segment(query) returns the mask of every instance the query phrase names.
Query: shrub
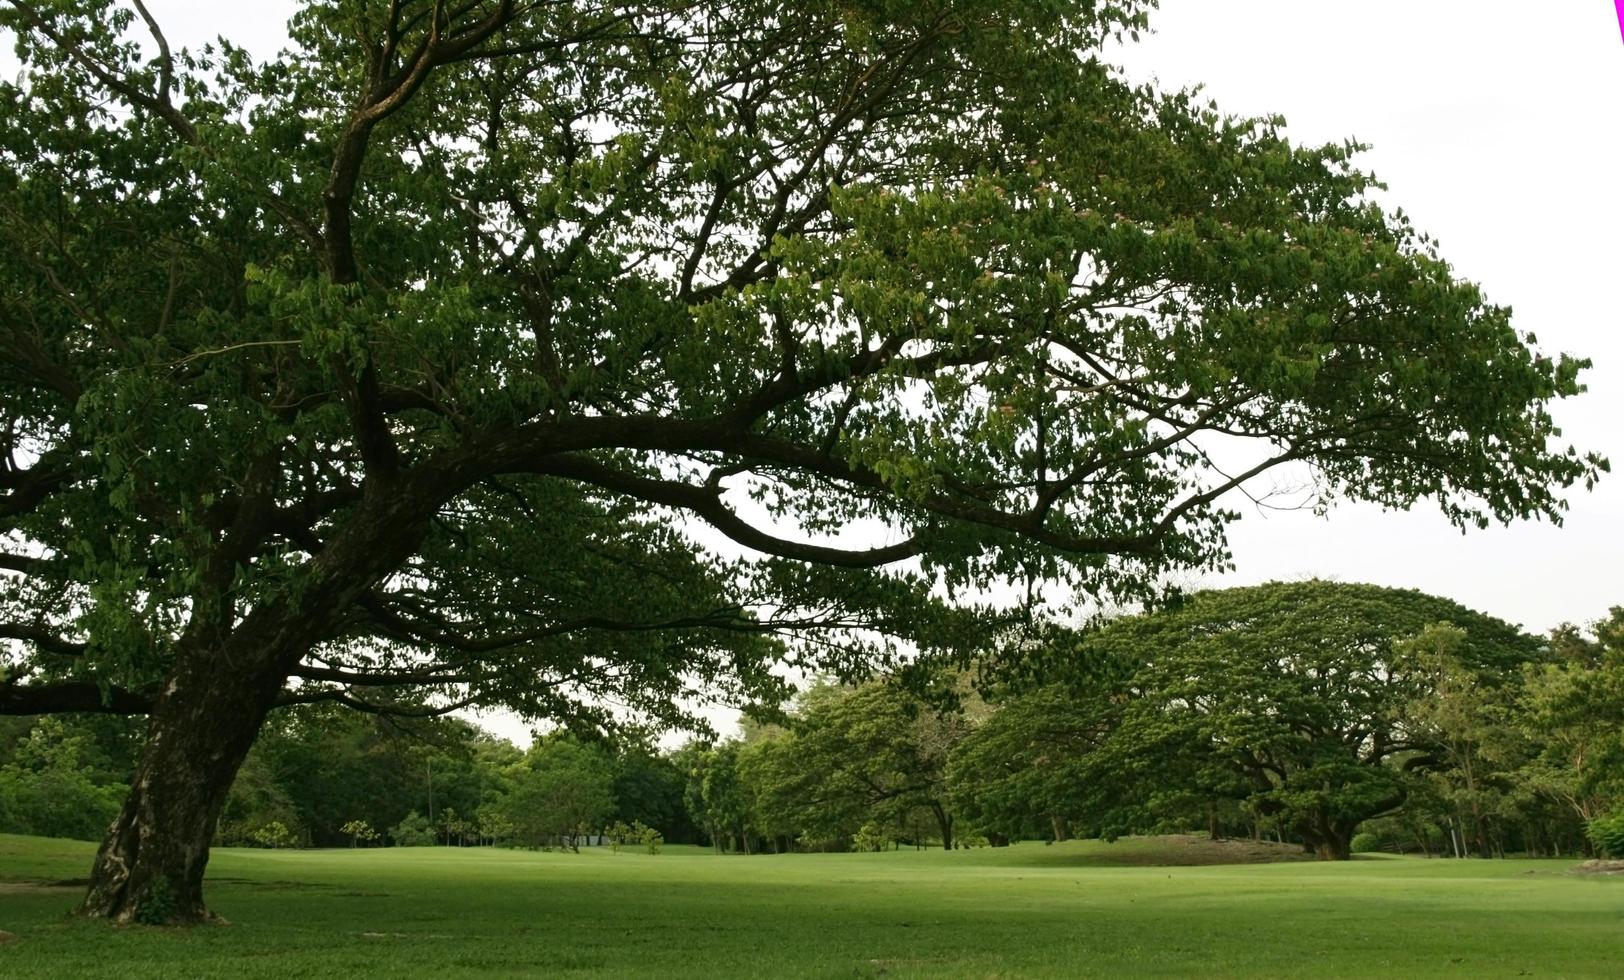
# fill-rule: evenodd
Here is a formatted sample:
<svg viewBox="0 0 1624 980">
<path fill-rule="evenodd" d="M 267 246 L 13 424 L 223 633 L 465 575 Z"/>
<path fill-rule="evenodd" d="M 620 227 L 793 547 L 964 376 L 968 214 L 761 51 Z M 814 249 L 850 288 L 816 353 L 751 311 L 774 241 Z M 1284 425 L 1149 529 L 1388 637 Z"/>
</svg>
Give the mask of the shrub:
<svg viewBox="0 0 1624 980">
<path fill-rule="evenodd" d="M 1624 811 L 1592 820 L 1587 824 L 1587 835 L 1603 856 L 1624 859 Z"/>
<path fill-rule="evenodd" d="M 1450 846 L 1437 827 L 1426 820 L 1412 816 L 1407 818 L 1391 817 L 1368 820 L 1363 823 L 1351 842 L 1350 850 L 1355 853 L 1390 853 L 1394 854 L 1429 853 L 1449 853 Z"/>
<path fill-rule="evenodd" d="M 843 852 L 850 849 L 850 839 L 842 836 L 819 835 L 812 831 L 804 831 L 794 839 L 796 846 L 800 851 L 814 853 L 828 853 Z"/>
<path fill-rule="evenodd" d="M 158 926 L 167 924 L 177 911 L 177 904 L 167 879 L 161 878 L 153 882 L 148 894 L 135 911 L 134 919 L 141 924 Z"/>
<path fill-rule="evenodd" d="M 632 834 L 649 855 L 659 854 L 664 842 L 663 835 L 659 830 L 648 826 L 639 821 L 634 821 L 631 828 Z"/>
<path fill-rule="evenodd" d="M 390 832 L 390 836 L 397 846 L 431 846 L 436 843 L 437 837 L 434 828 L 426 818 L 412 810 Z"/>
</svg>

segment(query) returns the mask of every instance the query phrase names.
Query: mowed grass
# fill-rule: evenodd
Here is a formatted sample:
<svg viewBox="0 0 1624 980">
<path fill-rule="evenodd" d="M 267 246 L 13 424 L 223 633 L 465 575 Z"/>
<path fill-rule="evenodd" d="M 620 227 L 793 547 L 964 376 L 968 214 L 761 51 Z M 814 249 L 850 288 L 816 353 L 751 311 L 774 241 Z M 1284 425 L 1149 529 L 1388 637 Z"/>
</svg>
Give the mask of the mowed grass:
<svg viewBox="0 0 1624 980">
<path fill-rule="evenodd" d="M 1309 862 L 1156 867 L 1152 860 L 1209 860 L 1187 841 L 1082 842 L 954 852 L 725 857 L 686 847 L 653 856 L 602 849 L 576 854 L 444 848 L 301 851 L 216 850 L 210 866 L 209 901 L 232 925 L 191 929 L 117 928 L 67 917 L 81 889 L 47 884 L 84 876 L 94 849 L 78 842 L 0 836 L 0 928 L 15 936 L 0 946 L 0 977 L 420 977 L 601 975 L 653 977 L 1394 976 L 1624 977 L 1624 879 L 1575 876 L 1568 861 L 1458 861 L 1376 858 L 1338 864 Z"/>
</svg>

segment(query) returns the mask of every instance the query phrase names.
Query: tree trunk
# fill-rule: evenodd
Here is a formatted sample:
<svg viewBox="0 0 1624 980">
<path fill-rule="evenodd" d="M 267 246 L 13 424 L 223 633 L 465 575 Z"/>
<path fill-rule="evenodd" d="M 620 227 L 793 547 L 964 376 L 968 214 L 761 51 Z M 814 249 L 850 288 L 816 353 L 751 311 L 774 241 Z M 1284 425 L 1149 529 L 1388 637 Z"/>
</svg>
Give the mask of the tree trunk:
<svg viewBox="0 0 1624 980">
<path fill-rule="evenodd" d="M 1343 861 L 1351 859 L 1351 843 L 1354 827 L 1337 824 L 1325 826 L 1315 843 L 1315 854 L 1321 860 L 1330 860 Z"/>
<path fill-rule="evenodd" d="M 120 921 L 192 923 L 212 920 L 202 898 L 202 881 L 217 820 L 235 776 L 294 668 L 316 643 L 335 634 L 357 599 L 414 552 L 438 498 L 432 485 L 373 487 L 343 533 L 312 562 L 299 586 L 269 599 L 241 617 L 231 596 L 237 558 L 227 546 L 212 556 L 194 600 L 188 630 L 177 644 L 173 669 L 151 712 L 146 745 L 127 798 L 97 854 L 80 914 Z"/>
<path fill-rule="evenodd" d="M 1330 838 L 1319 842 L 1316 846 L 1315 851 L 1318 860 L 1349 860 L 1351 856 L 1348 841 L 1344 839 Z"/>
<path fill-rule="evenodd" d="M 151 715 L 146 746 L 128 794 L 94 861 L 89 891 L 79 910 L 82 915 L 108 918 L 121 923 L 195 923 L 214 919 L 203 902 L 202 883 L 217 820 L 236 774 L 286 678 L 286 672 L 262 656 L 258 667 L 215 650 L 182 655 Z"/>
<path fill-rule="evenodd" d="M 1301 822 L 1299 828 L 1305 851 L 1313 854 L 1320 860 L 1349 860 L 1351 856 L 1351 841 L 1358 824 L 1333 819 L 1325 814 L 1316 812 L 1312 817 Z"/>
<path fill-rule="evenodd" d="M 1065 819 L 1057 814 L 1051 814 L 1050 816 L 1054 842 L 1058 843 L 1066 841 L 1068 837 Z"/>
<path fill-rule="evenodd" d="M 937 820 L 942 839 L 944 849 L 950 851 L 953 847 L 953 818 L 946 808 L 938 803 L 932 803 L 930 807 Z"/>
</svg>

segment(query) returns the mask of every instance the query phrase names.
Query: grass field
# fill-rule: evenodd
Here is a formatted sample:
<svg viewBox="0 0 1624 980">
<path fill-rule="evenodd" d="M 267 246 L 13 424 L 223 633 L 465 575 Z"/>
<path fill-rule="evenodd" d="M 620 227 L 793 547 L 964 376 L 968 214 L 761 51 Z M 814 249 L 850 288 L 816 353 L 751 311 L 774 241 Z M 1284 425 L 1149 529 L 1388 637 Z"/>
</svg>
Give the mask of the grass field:
<svg viewBox="0 0 1624 980">
<path fill-rule="evenodd" d="M 1624 977 L 1624 879 L 1575 876 L 1568 861 L 1456 861 L 1378 858 L 1339 864 L 1287 863 L 1156 867 L 1157 860 L 1212 860 L 1206 849 L 1181 840 L 1090 842 L 954 852 L 720 857 L 696 849 L 672 848 L 657 856 L 596 850 L 581 855 L 445 848 L 313 851 L 216 850 L 210 866 L 209 904 L 234 924 L 186 930 L 111 927 L 66 917 L 81 889 L 52 883 L 83 876 L 93 847 L 77 842 L 0 836 L 0 928 L 14 935 L 0 946 L 0 977 L 416 977 L 599 975 L 659 977 L 697 976 L 950 977 L 1189 975 L 1205 976 L 1451 976 Z"/>
</svg>

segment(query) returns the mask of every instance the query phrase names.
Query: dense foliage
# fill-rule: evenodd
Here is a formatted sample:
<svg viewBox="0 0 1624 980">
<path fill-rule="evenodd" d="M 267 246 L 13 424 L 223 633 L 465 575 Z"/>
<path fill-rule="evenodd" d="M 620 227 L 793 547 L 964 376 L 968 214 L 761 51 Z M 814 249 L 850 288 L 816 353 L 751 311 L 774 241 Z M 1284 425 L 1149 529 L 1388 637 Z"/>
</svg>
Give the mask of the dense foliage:
<svg viewBox="0 0 1624 980">
<path fill-rule="evenodd" d="M 1096 650 L 1129 670 L 1123 689 L 1131 699 L 1127 719 L 1115 738 L 1114 755 L 1166 760 L 1169 770 L 1190 773 L 1184 785 L 1214 801 L 1233 798 L 1252 814 L 1278 822 L 1328 857 L 1348 857 L 1352 835 L 1362 821 L 1398 811 L 1408 799 L 1412 774 L 1446 765 L 1438 737 L 1410 709 L 1435 689 L 1433 674 L 1402 644 L 1434 623 L 1449 622 L 1464 634 L 1450 665 L 1486 685 L 1515 672 L 1537 654 L 1537 643 L 1506 625 L 1449 602 L 1412 592 L 1308 582 L 1200 594 L 1173 610 L 1117 623 L 1087 639 L 1084 656 Z"/>
<path fill-rule="evenodd" d="M 75 720 L 48 718 L 0 718 L 0 832 L 95 839 L 102 834 L 115 815 L 128 786 L 137 740 L 135 727 L 122 719 L 90 718 Z"/>
</svg>

